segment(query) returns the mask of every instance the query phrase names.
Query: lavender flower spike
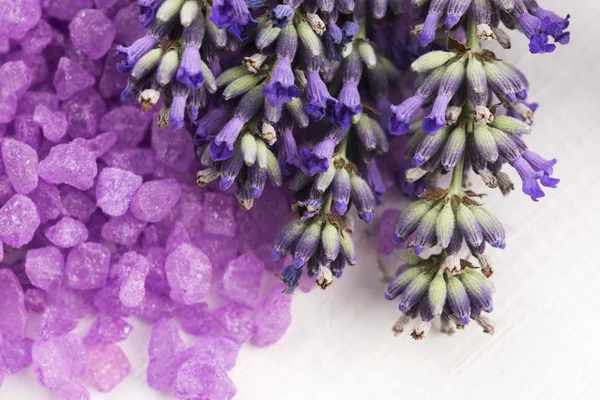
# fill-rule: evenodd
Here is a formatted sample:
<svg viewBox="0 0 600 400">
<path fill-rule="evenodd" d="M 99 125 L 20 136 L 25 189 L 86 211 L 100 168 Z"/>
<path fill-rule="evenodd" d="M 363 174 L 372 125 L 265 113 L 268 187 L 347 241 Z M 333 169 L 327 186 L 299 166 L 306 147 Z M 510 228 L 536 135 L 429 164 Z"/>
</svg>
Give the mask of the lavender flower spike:
<svg viewBox="0 0 600 400">
<path fill-rule="evenodd" d="M 149 34 L 137 39 L 131 46 L 125 47 L 119 44 L 116 48 L 119 54 L 125 56 L 125 60 L 117 64 L 117 69 L 122 73 L 129 72 L 142 57 L 156 46 L 158 42 L 157 38 Z"/>
<path fill-rule="evenodd" d="M 455 62 L 450 66 L 447 69 L 440 84 L 437 97 L 434 103 L 432 111 L 423 121 L 423 129 L 427 134 L 432 135 L 446 125 L 446 111 L 450 101 L 459 88 L 465 78 L 465 61 L 462 59 Z"/>
<path fill-rule="evenodd" d="M 553 178 L 551 176 L 553 173 L 553 169 L 557 162 L 557 159 L 547 160 L 545 159 L 538 154 L 530 150 L 526 150 L 523 154 L 523 158 L 529 163 L 534 170 L 543 172 L 543 175 L 540 179 L 541 184 L 546 187 L 555 188 L 560 181 L 559 179 Z"/>
<path fill-rule="evenodd" d="M 308 101 L 304 104 L 304 108 L 307 114 L 315 121 L 319 121 L 324 117 L 328 107 L 335 107 L 337 101 L 330 94 L 325 84 L 319 74 L 318 70 L 314 71 L 308 71 L 307 78 L 306 97 Z"/>
<path fill-rule="evenodd" d="M 272 22 L 273 27 L 283 29 L 289 24 L 292 19 L 294 15 L 294 10 L 291 6 L 283 4 L 278 4 L 269 14 L 269 18 Z"/>
<path fill-rule="evenodd" d="M 511 165 L 516 169 L 522 181 L 522 191 L 530 196 L 533 201 L 537 202 L 539 198 L 545 197 L 545 195 L 538 182 L 545 174 L 541 171 L 534 170 L 524 157 L 519 157 L 513 161 Z"/>
<path fill-rule="evenodd" d="M 340 168 L 336 170 L 332 184 L 332 188 L 333 204 L 335 209 L 339 215 L 343 215 L 346 213 L 348 205 L 351 195 L 351 183 L 350 176 L 348 172 L 345 168 Z"/>
<path fill-rule="evenodd" d="M 419 38 L 422 47 L 426 46 L 430 43 L 435 39 L 435 35 L 437 28 L 438 23 L 441 16 L 446 10 L 448 4 L 448 0 L 432 0 L 432 1 L 429 7 L 429 11 L 426 18 Z"/>
<path fill-rule="evenodd" d="M 362 178 L 355 174 L 351 174 L 351 198 L 357 209 L 360 218 L 367 223 L 371 223 L 373 216 L 373 209 L 375 205 L 375 198 L 368 184 Z"/>
<path fill-rule="evenodd" d="M 338 98 L 338 103 L 331 106 L 328 116 L 332 124 L 345 127 L 351 127 L 351 118 L 363 111 L 363 107 L 360 103 L 360 96 L 356 82 L 348 81 L 343 84 L 343 85 Z"/>
<path fill-rule="evenodd" d="M 290 61 L 285 58 L 279 58 L 272 73 L 270 80 L 266 87 L 263 90 L 263 94 L 272 106 L 275 106 L 290 102 L 292 98 L 296 98 L 300 96 L 300 90 L 294 83 L 294 75 L 292 70 Z"/>
<path fill-rule="evenodd" d="M 463 285 L 459 279 L 451 275 L 447 277 L 447 298 L 450 309 L 452 312 L 462 324 L 468 324 L 471 311 L 471 305 L 466 291 Z"/>
<path fill-rule="evenodd" d="M 323 223 L 321 220 L 317 220 L 307 227 L 297 242 L 294 254 L 294 268 L 301 268 L 313 254 L 316 250 L 320 242 Z"/>
<path fill-rule="evenodd" d="M 327 138 L 321 142 L 311 151 L 305 148 L 300 152 L 303 159 L 301 168 L 304 173 L 309 176 L 313 176 L 318 173 L 322 173 L 328 170 L 329 161 L 333 155 L 336 144 L 332 138 Z"/>
<path fill-rule="evenodd" d="M 210 154 L 213 161 L 221 161 L 230 158 L 233 154 L 233 145 L 245 124 L 244 120 L 236 115 L 224 126 L 216 137 L 215 137 L 210 146 Z"/>
</svg>

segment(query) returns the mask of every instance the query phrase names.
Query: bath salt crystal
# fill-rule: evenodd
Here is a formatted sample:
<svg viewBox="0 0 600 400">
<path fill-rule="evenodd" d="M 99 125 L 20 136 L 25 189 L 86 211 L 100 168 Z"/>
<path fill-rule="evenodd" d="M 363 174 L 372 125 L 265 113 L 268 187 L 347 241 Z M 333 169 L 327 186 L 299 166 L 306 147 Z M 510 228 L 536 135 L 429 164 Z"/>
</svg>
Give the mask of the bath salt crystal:
<svg viewBox="0 0 600 400">
<path fill-rule="evenodd" d="M 110 250 L 100 243 L 87 242 L 78 245 L 70 250 L 66 260 L 66 265 L 65 272 L 69 286 L 76 289 L 85 290 L 100 288 L 105 285 L 108 275 L 110 263 Z"/>
<path fill-rule="evenodd" d="M 29 145 L 13 139 L 5 139 L 2 143 L 1 151 L 5 169 L 13 187 L 17 193 L 24 194 L 28 194 L 34 190 L 38 184 L 38 157 L 36 151 Z"/>
<path fill-rule="evenodd" d="M 0 86 L 0 95 L 4 96 L 13 95 L 20 99 L 27 91 L 33 82 L 32 70 L 22 59 L 17 61 L 9 61 L 0 66 L 0 82 L 3 82 Z M 0 14 L 2 4 L 0 0 Z"/>
<path fill-rule="evenodd" d="M 250 252 L 244 254 L 229 262 L 226 268 L 219 290 L 219 294 L 223 297 L 234 302 L 253 308 L 258 306 L 260 299 L 260 291 L 262 276 L 264 269 L 264 264 L 254 253 Z"/>
<path fill-rule="evenodd" d="M 64 183 L 72 186 L 80 190 L 86 190 L 91 188 L 94 184 L 94 179 L 97 174 L 97 167 L 94 155 L 87 149 L 79 145 L 71 143 L 59 144 L 53 147 L 48 155 L 39 165 L 39 174 L 46 182 L 57 184 Z"/>
<path fill-rule="evenodd" d="M 117 30 L 117 34 L 115 42 L 125 46 L 129 46 L 139 38 L 144 36 L 147 31 L 139 23 L 139 18 L 140 12 L 136 3 L 130 3 L 128 6 L 121 8 L 114 17 L 113 22 Z"/>
<path fill-rule="evenodd" d="M 4 363 L 5 369 L 8 374 L 14 374 L 31 365 L 32 361 L 31 349 L 34 341 L 31 339 L 26 337 L 24 338 L 16 338 L 12 339 L 4 338 L 0 346 L 0 358 Z"/>
<path fill-rule="evenodd" d="M 71 216 L 82 221 L 87 221 L 97 208 L 94 200 L 84 192 L 78 190 L 71 186 L 62 186 L 60 190 L 60 195 L 62 206 L 62 211 L 65 216 Z"/>
<path fill-rule="evenodd" d="M 219 193 L 206 193 L 204 203 L 205 214 L 204 219 L 204 232 L 212 234 L 230 237 L 235 237 L 237 232 L 237 223 L 235 218 L 234 207 L 237 207 L 235 197 Z"/>
<path fill-rule="evenodd" d="M 130 204 L 130 210 L 135 217 L 140 220 L 150 222 L 158 222 L 162 220 L 176 204 L 179 199 L 181 189 L 178 183 L 173 179 L 165 179 L 145 182 L 137 191 L 133 197 Z"/>
<path fill-rule="evenodd" d="M 77 318 L 69 313 L 67 309 L 54 306 L 47 306 L 45 309 L 38 323 L 37 329 L 37 333 L 40 338 L 45 339 L 52 337 L 60 336 L 69 332 L 76 328 L 78 324 Z"/>
<path fill-rule="evenodd" d="M 119 244 L 127 246 L 132 246 L 137 242 L 147 223 L 137 219 L 128 211 L 123 216 L 115 217 L 111 217 L 102 227 L 101 234 L 103 239 Z"/>
<path fill-rule="evenodd" d="M 55 389 L 82 376 L 84 372 L 84 365 L 86 350 L 81 341 L 78 337 L 72 334 L 65 335 L 35 342 L 32 347 L 32 356 L 34 372 L 39 383 L 43 386 L 49 389 Z"/>
<path fill-rule="evenodd" d="M 70 98 L 75 94 L 92 86 L 95 84 L 95 78 L 81 66 L 67 57 L 61 57 L 53 80 L 54 88 L 59 99 L 64 101 Z"/>
<path fill-rule="evenodd" d="M 165 249 L 160 247 L 149 247 L 145 249 L 145 255 L 150 263 L 150 269 L 147 277 L 146 278 L 146 287 L 151 291 L 158 295 L 168 296 L 170 291 L 164 268 L 164 263 L 167 255 Z"/>
<path fill-rule="evenodd" d="M 178 221 L 173 228 L 167 239 L 166 244 L 166 251 L 168 255 L 180 245 L 184 243 L 191 244 L 191 241 L 183 223 L 180 221 Z"/>
<path fill-rule="evenodd" d="M 165 270 L 168 281 L 171 288 L 170 297 L 176 302 L 189 305 L 200 301 L 208 292 L 209 287 L 212 274 L 212 267 L 209 259 L 201 250 L 189 244 L 184 243 L 167 256 L 165 263 Z"/>
<path fill-rule="evenodd" d="M 143 180 L 141 176 L 135 174 L 129 171 L 117 168 L 104 168 L 99 175 L 96 187 L 96 204 L 107 214 L 113 216 L 121 216 L 125 214 L 134 195 L 141 185 Z"/>
<path fill-rule="evenodd" d="M 144 256 L 133 251 L 131 251 L 124 254 L 119 261 L 118 266 L 119 270 L 120 290 L 119 297 L 124 305 L 128 307 L 135 307 L 141 304 L 145 295 L 145 281 L 150 269 L 150 263 Z"/>
<path fill-rule="evenodd" d="M 149 386 L 158 390 L 167 390 L 171 388 L 175 379 L 180 363 L 180 357 L 185 348 L 184 343 L 180 336 L 174 320 L 167 318 L 163 318 L 154 325 L 148 347 L 150 362 L 147 369 L 147 381 Z"/>
<path fill-rule="evenodd" d="M 96 158 L 98 158 L 102 156 L 112 148 L 116 144 L 117 138 L 117 134 L 114 132 L 105 132 L 97 135 L 92 139 L 87 140 L 82 138 L 77 138 L 72 141 L 86 148 L 93 153 Z"/>
<path fill-rule="evenodd" d="M 184 363 L 179 370 L 174 385 L 174 394 L 176 398 L 185 399 L 189 399 L 202 398 L 214 400 L 227 400 L 232 399 L 236 392 L 235 387 L 223 368 L 214 360 L 208 357 L 204 357 L 199 355 L 191 358 Z"/>
<path fill-rule="evenodd" d="M 122 317 L 140 315 L 142 311 L 142 307 L 140 306 L 131 308 L 123 305 L 119 297 L 120 289 L 118 282 L 111 282 L 106 286 L 97 291 L 94 295 L 93 302 L 95 308 L 99 311 L 107 315 L 115 317 Z"/>
<path fill-rule="evenodd" d="M 99 344 L 88 349 L 85 363 L 87 372 L 91 378 L 93 384 L 98 391 L 104 393 L 108 392 L 115 388 L 118 384 L 122 382 L 131 370 L 131 365 L 121 348 L 114 344 Z"/>
<path fill-rule="evenodd" d="M 0 32 L 12 39 L 19 40 L 23 38 L 29 30 L 35 26 L 40 19 L 42 11 L 39 0 L 0 0 Z"/>
<path fill-rule="evenodd" d="M 239 250 L 239 241 L 233 240 L 229 237 L 218 235 L 212 235 L 203 233 L 192 238 L 193 244 L 203 251 L 209 258 L 214 269 L 223 269 L 229 261 L 237 257 Z"/>
<path fill-rule="evenodd" d="M 0 204 L 3 204 L 7 202 L 7 200 L 15 194 L 14 189 L 13 189 L 9 179 L 6 175 L 0 175 Z M 29 196 L 33 199 L 32 195 L 36 192 L 35 191 Z M 0 163 L 0 167 L 4 164 Z"/>
<path fill-rule="evenodd" d="M 28 114 L 33 115 L 35 110 L 39 106 L 43 106 L 53 111 L 57 111 L 59 108 L 59 101 L 58 97 L 54 93 L 42 91 L 28 91 L 19 101 L 18 107 L 17 109 L 19 114 Z"/>
<path fill-rule="evenodd" d="M 212 316 L 207 303 L 203 302 L 198 303 L 182 307 L 178 310 L 178 315 L 182 329 L 187 333 L 195 335 L 202 335 L 211 331 L 213 326 L 212 323 Z"/>
<path fill-rule="evenodd" d="M 40 20 L 23 38 L 19 43 L 24 52 L 30 54 L 40 54 L 52 41 L 52 26 L 43 20 Z"/>
<path fill-rule="evenodd" d="M 14 248 L 19 248 L 28 243 L 32 240 L 35 233 L 40 224 L 40 218 L 36 206 L 28 197 L 18 194 L 14 194 L 0 209 L 0 241 Z"/>
<path fill-rule="evenodd" d="M 100 122 L 100 129 L 106 131 L 110 130 L 116 132 L 118 137 L 117 143 L 128 146 L 136 146 L 145 136 L 152 122 L 151 118 L 137 107 L 125 105 L 113 109 L 104 115 Z"/>
<path fill-rule="evenodd" d="M 92 87 L 75 94 L 68 100 L 61 104 L 61 109 L 67 116 L 69 123 L 68 133 L 71 138 L 77 138 L 79 137 L 89 139 L 93 138 L 97 132 L 99 126 L 100 118 L 106 113 L 106 105 L 97 92 Z"/>
<path fill-rule="evenodd" d="M 127 75 L 119 72 L 116 67 L 118 62 L 122 61 L 122 56 L 115 50 L 110 50 L 106 58 L 102 74 L 98 82 L 98 93 L 105 99 L 118 96 L 127 84 Z"/>
<path fill-rule="evenodd" d="M 128 170 L 138 175 L 143 176 L 151 174 L 154 170 L 156 163 L 155 154 L 152 149 L 137 148 L 116 149 L 104 155 L 102 159 L 108 166 Z"/>
<path fill-rule="evenodd" d="M 140 307 L 139 317 L 146 322 L 154 323 L 158 321 L 162 318 L 170 318 L 174 316 L 179 305 L 174 302 L 168 296 L 161 296 L 148 291 L 146 294 Z"/>
<path fill-rule="evenodd" d="M 91 8 L 94 0 L 52 0 L 46 8 L 48 15 L 57 19 L 68 21 L 74 18 L 78 10 L 87 9 Z"/>
<path fill-rule="evenodd" d="M 193 347 L 188 350 L 192 357 L 200 355 L 214 360 L 226 370 L 231 370 L 234 366 L 237 359 L 240 347 L 240 344 L 230 339 L 220 336 L 209 334 L 205 335 L 199 336 Z"/>
<path fill-rule="evenodd" d="M 46 291 L 42 290 L 35 287 L 31 287 L 25 291 L 24 297 L 25 305 L 26 309 L 31 312 L 37 313 L 41 313 L 45 309 L 46 303 Z"/>
<path fill-rule="evenodd" d="M 184 129 L 174 131 L 168 128 L 159 128 L 156 124 L 152 124 L 151 136 L 152 147 L 156 153 L 156 159 L 176 171 L 183 172 L 187 171 L 191 165 L 195 157 L 194 152 L 189 150 L 194 147 L 191 135 Z"/>
<path fill-rule="evenodd" d="M 115 343 L 126 339 L 133 328 L 128 322 L 120 318 L 102 314 L 96 318 L 84 340 L 84 345 L 89 346 L 105 343 Z"/>
<path fill-rule="evenodd" d="M 35 121 L 32 115 L 26 114 L 21 114 L 16 116 L 13 122 L 14 126 L 14 136 L 13 138 L 21 142 L 30 146 L 35 150 L 39 150 L 40 146 L 40 140 L 42 135 L 40 126 Z"/>
<path fill-rule="evenodd" d="M 60 387 L 59 392 L 60 400 L 90 400 L 90 393 L 85 387 L 80 384 L 74 382 L 70 382 L 65 384 Z"/>
<path fill-rule="evenodd" d="M 41 247 L 43 248 L 29 249 L 27 252 L 25 262 L 25 270 L 28 277 L 32 284 L 37 287 L 46 291 L 51 292 L 56 291 L 62 287 L 65 275 L 65 263 L 64 256 L 58 248 L 53 246 Z"/>
<path fill-rule="evenodd" d="M 18 99 L 15 93 L 2 94 L 0 91 L 0 124 L 7 124 L 13 121 L 16 115 L 17 105 Z"/>
<path fill-rule="evenodd" d="M 50 227 L 45 231 L 45 235 L 51 243 L 61 248 L 69 248 L 84 242 L 88 239 L 88 229 L 82 222 L 70 217 L 63 217 L 54 225 Z"/>
<path fill-rule="evenodd" d="M 245 306 L 234 303 L 229 303 L 214 310 L 212 314 L 214 319 L 219 325 L 223 331 L 223 335 L 239 343 L 243 343 L 249 339 L 254 329 L 254 323 L 251 309 Z"/>
<path fill-rule="evenodd" d="M 280 284 L 272 288 L 265 296 L 258 310 L 255 321 L 256 327 L 251 340 L 256 346 L 263 347 L 269 346 L 280 340 L 284 335 L 291 323 L 291 303 L 292 297 L 288 294 L 283 293 L 284 286 Z"/>
<path fill-rule="evenodd" d="M 76 47 L 93 60 L 97 60 L 103 57 L 111 47 L 116 35 L 116 29 L 113 23 L 100 11 L 92 9 L 79 10 L 69 25 L 70 38 Z"/>
</svg>

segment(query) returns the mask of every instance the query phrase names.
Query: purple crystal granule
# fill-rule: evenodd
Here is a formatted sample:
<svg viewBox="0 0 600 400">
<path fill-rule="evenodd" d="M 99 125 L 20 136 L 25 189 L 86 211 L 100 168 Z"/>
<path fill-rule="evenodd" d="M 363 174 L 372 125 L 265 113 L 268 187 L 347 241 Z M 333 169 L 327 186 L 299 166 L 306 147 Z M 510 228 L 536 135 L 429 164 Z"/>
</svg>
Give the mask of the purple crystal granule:
<svg viewBox="0 0 600 400">
<path fill-rule="evenodd" d="M 31 348 L 32 350 L 33 340 L 29 338 L 16 338 L 12 339 L 4 338 L 0 344 L 0 359 L 3 360 L 6 371 L 9 374 L 13 374 L 31 365 L 32 361 Z"/>
<path fill-rule="evenodd" d="M 39 164 L 39 174 L 46 182 L 56 184 L 64 183 L 81 190 L 86 190 L 91 188 L 94 184 L 94 179 L 97 173 L 97 166 L 94 154 L 84 147 L 74 143 L 56 145 L 51 149 L 49 155 Z"/>
<path fill-rule="evenodd" d="M 121 349 L 115 344 L 106 343 L 94 346 L 88 349 L 85 363 L 86 369 L 96 389 L 101 392 L 109 392 L 125 379 L 130 372 L 131 366 L 129 361 Z"/>
<path fill-rule="evenodd" d="M 233 303 L 229 303 L 213 311 L 213 317 L 223 331 L 223 335 L 230 338 L 238 343 L 243 343 L 249 339 L 254 329 L 254 323 L 252 315 L 252 310 L 245 306 Z"/>
<path fill-rule="evenodd" d="M 142 184 L 142 177 L 129 171 L 117 168 L 105 168 L 100 172 L 96 188 L 96 203 L 102 210 L 105 213 L 112 216 L 121 216 L 125 214 L 129 207 L 131 200 L 136 192 Z"/>
<path fill-rule="evenodd" d="M 88 230 L 83 223 L 70 217 L 63 217 L 54 225 L 50 227 L 45 231 L 45 235 L 50 242 L 60 248 L 70 248 L 84 242 L 88 239 Z"/>
<path fill-rule="evenodd" d="M 130 212 L 126 212 L 123 216 L 117 217 L 111 217 L 110 220 L 103 225 L 101 233 L 103 239 L 119 244 L 127 246 L 131 246 L 135 244 L 147 224 L 146 222 L 136 219 Z"/>
<path fill-rule="evenodd" d="M 150 269 L 151 265 L 147 258 L 135 252 L 131 251 L 124 254 L 119 261 L 117 266 L 120 289 L 119 297 L 122 303 L 127 307 L 135 307 L 141 304 L 145 296 L 145 281 Z"/>
<path fill-rule="evenodd" d="M 219 294 L 225 298 L 234 302 L 253 308 L 258 306 L 260 298 L 260 291 L 262 276 L 264 269 L 264 264 L 253 252 L 248 252 L 229 262 L 226 268 L 221 285 L 219 289 Z"/>
<path fill-rule="evenodd" d="M 165 318 L 158 321 L 153 327 L 148 350 L 150 361 L 147 371 L 147 381 L 149 386 L 159 390 L 166 390 L 171 388 L 175 379 L 180 363 L 181 354 L 185 348 L 184 343 L 179 334 L 174 320 Z"/>
<path fill-rule="evenodd" d="M 110 250 L 103 245 L 98 243 L 87 242 L 78 245 L 69 251 L 66 262 L 66 270 L 67 282 L 69 286 L 76 289 L 85 290 L 100 288 L 104 286 L 108 276 L 110 260 Z"/>
<path fill-rule="evenodd" d="M 131 201 L 130 208 L 133 215 L 140 220 L 150 222 L 158 222 L 162 220 L 176 204 L 179 199 L 181 189 L 178 183 L 173 179 L 165 179 L 146 182 L 137 190 Z"/>
<path fill-rule="evenodd" d="M 235 218 L 234 207 L 236 207 L 236 202 L 234 197 L 219 193 L 206 193 L 204 204 L 204 229 L 206 233 L 225 236 L 232 238 L 236 236 L 237 230 L 237 223 Z"/>
<path fill-rule="evenodd" d="M 0 209 L 0 241 L 14 248 L 19 248 L 31 241 L 37 228 L 40 226 L 40 218 L 35 204 L 27 197 L 19 194 L 14 194 Z"/>
<path fill-rule="evenodd" d="M 87 335 L 84 339 L 84 345 L 89 346 L 105 343 L 115 343 L 126 339 L 133 328 L 130 324 L 123 320 L 123 319 L 106 315 L 99 315 L 92 325 Z"/>
<path fill-rule="evenodd" d="M 23 38 L 39 21 L 42 13 L 40 0 L 0 0 L 0 33 L 5 35 L 12 39 L 19 40 Z"/>
<path fill-rule="evenodd" d="M 65 262 L 64 257 L 60 250 L 53 246 L 49 246 L 41 248 L 27 250 L 25 265 L 26 274 L 33 285 L 48 292 L 52 292 L 61 288 L 65 275 Z"/>
<path fill-rule="evenodd" d="M 1 153 L 6 172 L 13 187 L 16 192 L 22 194 L 28 194 L 34 190 L 38 185 L 38 157 L 36 151 L 29 145 L 13 139 L 5 139 L 2 143 Z"/>
<path fill-rule="evenodd" d="M 115 131 L 118 137 L 117 143 L 128 146 L 135 146 L 144 139 L 152 120 L 137 107 L 131 106 L 121 106 L 113 109 L 104 115 L 100 121 L 100 129 L 106 131 Z"/>
<path fill-rule="evenodd" d="M 235 387 L 223 368 L 214 360 L 206 356 L 198 355 L 187 360 L 178 371 L 174 386 L 174 393 L 175 397 L 183 399 L 198 399 L 227 400 L 232 399 L 236 392 Z"/>
<path fill-rule="evenodd" d="M 61 105 L 61 109 L 67 116 L 69 123 L 68 133 L 71 138 L 76 138 L 80 137 L 89 139 L 94 137 L 98 129 L 101 116 L 106 112 L 106 105 L 94 89 L 90 88 L 77 93 Z"/>
<path fill-rule="evenodd" d="M 204 302 L 200 302 L 192 305 L 182 307 L 177 311 L 182 329 L 187 333 L 195 335 L 202 335 L 211 331 L 213 326 L 212 321 L 212 315 L 209 309 L 208 304 Z"/>
<path fill-rule="evenodd" d="M 92 9 L 86 9 L 78 12 L 69 25 L 69 30 L 71 39 L 76 48 L 93 60 L 97 60 L 103 57 L 111 47 L 116 35 L 116 29 L 111 21 L 100 11 Z"/>
<path fill-rule="evenodd" d="M 284 293 L 282 285 L 277 285 L 268 292 L 264 298 L 256 316 L 255 322 L 256 326 L 252 338 L 252 343 L 260 347 L 264 347 L 269 346 L 281 339 L 290 325 L 292 317 L 291 312 L 291 295 Z"/>
<path fill-rule="evenodd" d="M 47 106 L 40 105 L 34 110 L 33 121 L 41 127 L 44 137 L 52 142 L 58 142 L 67 134 L 68 125 L 67 116 L 62 111 L 51 111 Z"/>
<path fill-rule="evenodd" d="M 56 389 L 82 376 L 84 372 L 84 363 L 86 351 L 80 339 L 76 336 L 72 334 L 68 334 L 36 342 L 32 345 L 32 356 L 34 371 L 37 378 L 41 385 L 49 389 Z"/>
<path fill-rule="evenodd" d="M 156 159 L 176 171 L 183 172 L 187 171 L 194 159 L 194 152 L 189 150 L 194 148 L 191 136 L 185 129 L 180 129 L 176 131 L 166 128 L 158 128 L 155 123 L 152 127 L 152 147 L 156 153 Z"/>
<path fill-rule="evenodd" d="M 72 315 L 69 311 L 63 307 L 49 306 L 45 308 L 45 309 L 38 323 L 37 329 L 37 333 L 40 338 L 45 339 L 52 337 L 60 336 L 71 331 L 77 327 L 78 321 L 76 317 Z"/>
<path fill-rule="evenodd" d="M 193 304 L 198 302 L 207 294 L 212 276 L 212 267 L 209 259 L 201 250 L 189 244 L 183 243 L 166 257 L 165 264 L 165 271 L 171 289 L 170 294 L 171 299 L 179 303 L 186 304 Z"/>
<path fill-rule="evenodd" d="M 95 78 L 80 65 L 68 58 L 62 57 L 59 61 L 56 73 L 55 73 L 53 81 L 57 96 L 61 100 L 66 100 L 70 98 L 75 94 L 92 86 L 95 84 Z"/>
<path fill-rule="evenodd" d="M 192 357 L 198 355 L 203 355 L 215 360 L 226 370 L 230 370 L 234 367 L 238 354 L 241 345 L 230 339 L 220 336 L 209 334 L 207 335 L 203 335 L 198 338 L 194 346 L 186 351 L 191 354 Z"/>
<path fill-rule="evenodd" d="M 70 382 L 65 384 L 60 387 L 59 391 L 59 395 L 61 400 L 90 400 L 90 393 L 85 387 L 80 384 L 74 382 Z"/>
</svg>

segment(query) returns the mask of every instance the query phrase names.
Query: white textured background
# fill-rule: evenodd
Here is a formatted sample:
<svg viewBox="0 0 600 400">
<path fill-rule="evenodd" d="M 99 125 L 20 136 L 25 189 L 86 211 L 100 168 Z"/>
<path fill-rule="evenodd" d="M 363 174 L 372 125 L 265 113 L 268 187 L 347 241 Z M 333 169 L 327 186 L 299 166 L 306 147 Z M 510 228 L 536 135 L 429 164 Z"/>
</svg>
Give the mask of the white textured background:
<svg viewBox="0 0 600 400">
<path fill-rule="evenodd" d="M 518 191 L 504 199 L 496 192 L 486 199 L 487 205 L 503 222 L 507 230 L 508 244 L 505 250 L 492 253 L 496 272 L 493 278 L 496 286 L 494 319 L 497 324 L 495 337 L 485 336 L 475 324 L 451 337 L 432 331 L 425 340 L 416 343 L 409 336 L 393 337 L 390 328 L 398 315 L 396 303 L 383 300 L 384 285 L 376 265 L 376 227 L 361 228 L 357 236 L 361 261 L 325 292 L 316 290 L 309 294 L 298 293 L 293 304 L 293 323 L 284 339 L 266 350 L 244 345 L 231 376 L 238 389 L 237 400 L 367 399 L 378 400 L 411 398 L 428 399 L 600 399 L 600 263 L 596 251 L 600 243 L 600 52 L 600 2 L 595 0 L 540 0 L 540 4 L 561 14 L 572 14 L 571 45 L 559 47 L 553 55 L 529 55 L 523 36 L 513 35 L 513 50 L 499 53 L 522 69 L 531 81 L 531 98 L 542 104 L 536 115 L 534 134 L 527 139 L 531 148 L 545 156 L 559 158 L 556 174 L 562 180 L 558 189 L 546 191 L 547 197 L 537 204 Z M 108 395 L 93 392 L 92 399 L 129 400 L 171 399 L 170 395 L 150 390 L 145 383 L 146 349 L 150 328 L 138 324 L 127 341 L 121 343 L 134 367 L 128 379 Z M 56 395 L 39 387 L 30 369 L 6 379 L 0 393 L 0 400 L 54 400 Z"/>
</svg>

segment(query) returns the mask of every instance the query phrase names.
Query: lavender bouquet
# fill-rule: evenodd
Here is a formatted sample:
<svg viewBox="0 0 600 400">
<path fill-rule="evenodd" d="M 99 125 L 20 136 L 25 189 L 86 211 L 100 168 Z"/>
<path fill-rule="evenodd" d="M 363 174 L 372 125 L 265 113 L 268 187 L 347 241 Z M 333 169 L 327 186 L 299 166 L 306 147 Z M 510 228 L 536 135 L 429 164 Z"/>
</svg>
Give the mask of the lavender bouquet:
<svg viewBox="0 0 600 400">
<path fill-rule="evenodd" d="M 130 373 L 130 363 L 116 342 L 126 339 L 132 327 L 123 317 L 135 316 L 154 324 L 149 345 L 148 385 L 159 390 L 171 390 L 177 398 L 232 399 L 236 390 L 226 372 L 234 366 L 239 347 L 247 341 L 263 347 L 279 341 L 290 324 L 290 294 L 316 286 L 325 289 L 361 260 L 353 240 L 354 215 L 369 225 L 384 193 L 394 184 L 414 202 L 400 212 L 385 212 L 380 222 L 383 238 L 379 251 L 388 254 L 403 246 L 403 264 L 386 287 L 385 298 L 398 301 L 401 314 L 392 329 L 398 335 L 412 322 L 412 338 L 423 339 L 437 316 L 448 334 L 474 321 L 492 334 L 495 326 L 484 314 L 492 312 L 492 262 L 485 254 L 486 246 L 505 248 L 505 228 L 470 187 L 469 168 L 489 187 L 506 195 L 515 188 L 505 169 L 512 166 L 520 176 L 522 191 L 536 202 L 560 182 L 552 175 L 556 160 L 548 160 L 528 148 L 523 137 L 531 133 L 536 104 L 529 102 L 526 75 L 480 45 L 488 40 L 510 49 L 509 29 L 523 33 L 533 54 L 549 53 L 569 42 L 568 19 L 540 7 L 535 0 L 295 0 L 278 3 L 258 0 L 0 0 L 0 124 L 2 167 L 0 171 L 0 248 L 3 252 L 0 282 L 0 379 L 32 364 L 39 382 L 66 400 L 90 398 L 80 379 L 86 370 L 98 391 L 109 392 Z M 80 317 L 100 313 L 83 340 L 73 333 Z M 198 338 L 187 349 L 178 328 Z M 36 341 L 26 336 L 26 326 L 36 320 Z M 263 274 L 272 278 L 265 291 Z"/>
</svg>

